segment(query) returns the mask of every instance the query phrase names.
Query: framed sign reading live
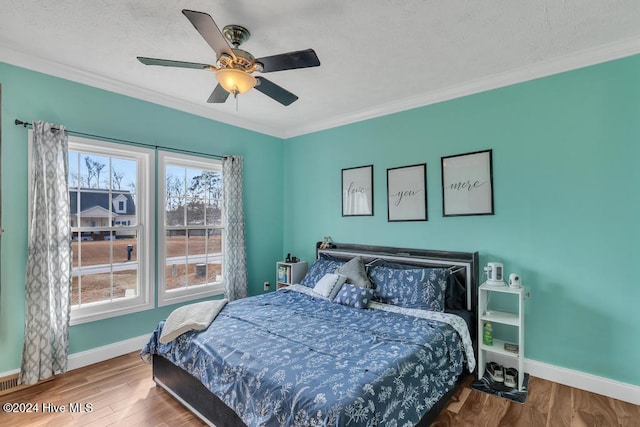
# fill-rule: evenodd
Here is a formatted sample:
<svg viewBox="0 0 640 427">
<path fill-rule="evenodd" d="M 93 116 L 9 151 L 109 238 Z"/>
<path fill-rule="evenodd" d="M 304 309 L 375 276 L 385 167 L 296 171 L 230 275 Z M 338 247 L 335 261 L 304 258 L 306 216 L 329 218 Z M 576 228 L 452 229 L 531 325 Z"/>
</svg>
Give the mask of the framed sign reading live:
<svg viewBox="0 0 640 427">
<path fill-rule="evenodd" d="M 342 217 L 353 216 L 373 216 L 373 165 L 364 166 L 342 169 Z"/>
</svg>

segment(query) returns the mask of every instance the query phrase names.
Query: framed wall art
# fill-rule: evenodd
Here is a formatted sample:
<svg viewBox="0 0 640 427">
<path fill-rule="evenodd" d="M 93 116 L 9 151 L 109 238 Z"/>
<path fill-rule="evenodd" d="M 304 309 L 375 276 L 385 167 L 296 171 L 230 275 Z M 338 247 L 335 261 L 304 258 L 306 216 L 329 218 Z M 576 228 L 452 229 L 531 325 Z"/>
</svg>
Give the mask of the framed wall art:
<svg viewBox="0 0 640 427">
<path fill-rule="evenodd" d="M 427 193 L 426 170 L 426 163 L 387 169 L 387 187 L 388 221 L 427 221 L 428 217 L 427 210 Z"/>
<path fill-rule="evenodd" d="M 342 169 L 342 216 L 373 216 L 373 165 Z"/>
<path fill-rule="evenodd" d="M 443 216 L 488 215 L 494 215 L 494 210 L 492 176 L 492 149 L 444 157 L 441 158 L 442 176 Z"/>
</svg>

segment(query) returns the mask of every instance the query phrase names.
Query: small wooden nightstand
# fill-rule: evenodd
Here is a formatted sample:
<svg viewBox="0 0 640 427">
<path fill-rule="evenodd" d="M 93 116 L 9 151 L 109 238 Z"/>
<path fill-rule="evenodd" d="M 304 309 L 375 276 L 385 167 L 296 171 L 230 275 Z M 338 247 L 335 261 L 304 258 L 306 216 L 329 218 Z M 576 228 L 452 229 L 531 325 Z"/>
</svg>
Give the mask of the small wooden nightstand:
<svg viewBox="0 0 640 427">
<path fill-rule="evenodd" d="M 276 288 L 279 289 L 294 284 L 298 284 L 304 277 L 307 271 L 307 261 L 300 261 L 296 263 L 284 262 L 276 262 Z"/>
</svg>

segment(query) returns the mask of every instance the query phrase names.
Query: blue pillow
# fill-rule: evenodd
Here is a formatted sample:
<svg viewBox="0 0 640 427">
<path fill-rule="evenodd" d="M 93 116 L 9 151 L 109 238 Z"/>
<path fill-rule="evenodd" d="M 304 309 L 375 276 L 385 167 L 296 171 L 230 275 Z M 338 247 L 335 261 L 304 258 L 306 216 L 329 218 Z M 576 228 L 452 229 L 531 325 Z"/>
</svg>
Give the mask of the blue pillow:
<svg viewBox="0 0 640 427">
<path fill-rule="evenodd" d="M 347 305 L 356 308 L 364 309 L 368 307 L 369 302 L 372 298 L 374 293 L 372 289 L 345 283 L 333 301 L 343 305 Z"/>
<path fill-rule="evenodd" d="M 346 262 L 332 259 L 326 259 L 321 257 L 313 263 L 300 283 L 301 284 L 313 288 L 320 280 L 325 274 L 334 273 L 336 272 L 336 269 L 343 265 Z"/>
<path fill-rule="evenodd" d="M 381 302 L 407 308 L 421 309 L 442 312 L 445 308 L 445 298 L 447 285 L 450 274 L 450 270 L 439 268 L 418 268 L 400 269 L 383 266 L 375 266 L 370 271 L 370 277 L 375 286 L 375 298 Z"/>
</svg>

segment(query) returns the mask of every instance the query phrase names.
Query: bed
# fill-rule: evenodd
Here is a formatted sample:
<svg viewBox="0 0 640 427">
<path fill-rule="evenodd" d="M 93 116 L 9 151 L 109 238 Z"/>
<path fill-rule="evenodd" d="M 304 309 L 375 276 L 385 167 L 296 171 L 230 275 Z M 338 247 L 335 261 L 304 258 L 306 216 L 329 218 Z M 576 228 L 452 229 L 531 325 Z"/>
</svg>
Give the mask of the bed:
<svg viewBox="0 0 640 427">
<path fill-rule="evenodd" d="M 167 344 L 158 341 L 165 321 L 159 323 L 141 354 L 153 363 L 153 380 L 209 425 L 222 426 L 266 425 L 291 426 L 327 425 L 341 426 L 408 425 L 429 425 L 475 365 L 476 296 L 478 280 L 478 253 L 439 251 L 345 244 L 338 244 L 322 249 L 316 244 L 316 260 L 301 283 L 278 291 L 227 303 L 206 330 L 186 332 Z M 327 271 L 323 269 L 355 265 L 357 259 L 375 290 L 364 292 L 365 287 L 345 284 L 335 298 L 318 295 L 314 286 Z M 432 282 L 442 284 L 442 306 L 429 310 L 406 303 L 416 296 L 413 287 L 416 272 L 439 275 Z M 374 298 L 362 307 L 351 303 L 350 296 L 362 303 L 363 297 L 348 294 L 347 289 Z M 385 299 L 385 288 L 392 297 L 399 295 L 398 300 Z M 399 282 L 404 287 L 397 293 Z"/>
</svg>

